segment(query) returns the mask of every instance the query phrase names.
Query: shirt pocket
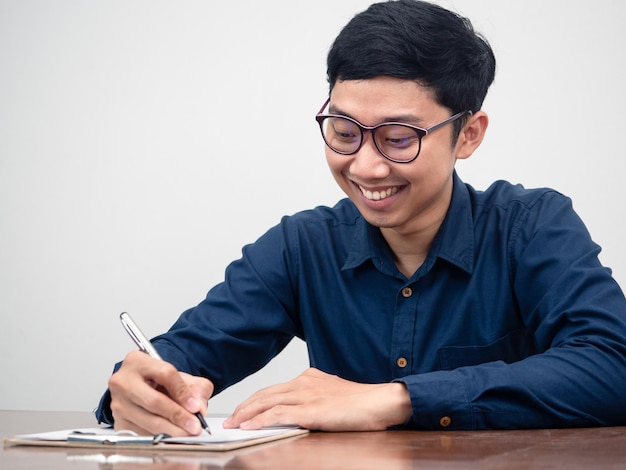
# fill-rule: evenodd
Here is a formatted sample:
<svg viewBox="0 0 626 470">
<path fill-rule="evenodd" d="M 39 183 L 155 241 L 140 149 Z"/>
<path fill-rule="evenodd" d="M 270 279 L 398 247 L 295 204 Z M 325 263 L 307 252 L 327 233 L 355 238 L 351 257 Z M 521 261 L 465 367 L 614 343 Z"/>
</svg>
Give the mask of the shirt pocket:
<svg viewBox="0 0 626 470">
<path fill-rule="evenodd" d="M 458 346 L 443 347 L 438 352 L 439 365 L 442 370 L 450 370 L 466 366 L 473 366 L 488 362 L 501 361 L 508 363 L 516 362 L 537 353 L 537 349 L 535 343 L 533 334 L 529 331 L 525 329 L 519 329 L 513 331 L 498 339 L 486 345 Z"/>
</svg>

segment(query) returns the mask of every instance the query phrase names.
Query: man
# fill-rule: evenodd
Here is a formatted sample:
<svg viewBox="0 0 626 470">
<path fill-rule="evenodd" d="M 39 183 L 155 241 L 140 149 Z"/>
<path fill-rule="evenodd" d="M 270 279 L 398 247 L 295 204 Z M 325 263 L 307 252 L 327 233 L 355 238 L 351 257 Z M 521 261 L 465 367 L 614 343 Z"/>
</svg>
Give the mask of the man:
<svg viewBox="0 0 626 470">
<path fill-rule="evenodd" d="M 243 257 L 228 267 L 224 282 L 214 287 L 200 305 L 185 312 L 168 332 L 153 341 L 166 363 L 132 351 L 113 375 L 98 411 L 99 420 L 144 433 L 196 434 L 202 431 L 195 412 L 206 412 L 208 398 L 262 367 L 296 335 L 306 341 L 312 367 L 290 382 L 261 389 L 238 407 L 224 425 L 249 429 L 284 423 L 322 430 L 377 430 L 399 427 L 422 429 L 469 429 L 555 427 L 626 424 L 626 340 L 626 300 L 618 285 L 597 259 L 599 251 L 566 197 L 550 189 L 530 190 L 499 181 L 482 193 L 461 182 L 454 170 L 456 160 L 470 157 L 485 136 L 489 118 L 480 108 L 495 73 L 495 60 L 489 44 L 474 32 L 469 21 L 433 4 L 411 0 L 375 4 L 351 20 L 338 36 L 328 55 L 329 98 L 316 117 L 326 144 L 326 157 L 334 178 L 348 197 L 333 208 L 319 208 L 288 217 L 243 251 Z"/>
</svg>

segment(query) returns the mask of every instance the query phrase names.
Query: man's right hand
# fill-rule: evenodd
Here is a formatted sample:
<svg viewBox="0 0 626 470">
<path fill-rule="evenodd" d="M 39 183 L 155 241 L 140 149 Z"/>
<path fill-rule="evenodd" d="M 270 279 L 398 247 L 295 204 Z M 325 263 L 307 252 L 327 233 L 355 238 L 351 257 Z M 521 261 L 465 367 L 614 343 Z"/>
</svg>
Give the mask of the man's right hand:
<svg viewBox="0 0 626 470">
<path fill-rule="evenodd" d="M 111 395 L 111 409 L 115 422 L 114 426 L 116 430 L 126 429 L 142 434 L 153 434 L 166 433 L 172 436 L 198 435 L 203 431 L 198 418 L 194 415 L 197 411 L 205 415 L 208 401 L 214 390 L 214 386 L 209 380 L 177 371 L 174 366 L 164 361 L 154 359 L 139 350 L 128 353 L 119 370 L 111 376 L 108 384 Z"/>
</svg>

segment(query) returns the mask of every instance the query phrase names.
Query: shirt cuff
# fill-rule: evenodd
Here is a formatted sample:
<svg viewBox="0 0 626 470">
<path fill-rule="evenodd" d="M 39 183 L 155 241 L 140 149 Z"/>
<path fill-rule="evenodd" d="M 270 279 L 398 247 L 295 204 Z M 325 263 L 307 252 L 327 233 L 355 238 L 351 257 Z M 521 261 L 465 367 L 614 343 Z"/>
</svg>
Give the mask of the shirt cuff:
<svg viewBox="0 0 626 470">
<path fill-rule="evenodd" d="M 110 407 L 111 403 L 111 395 L 108 388 L 101 398 L 98 406 L 95 411 L 95 416 L 99 424 L 105 424 L 113 426 L 114 422 L 114 418 Z M 120 362 L 114 365 L 113 374 L 120 368 L 122 363 Z"/>
<path fill-rule="evenodd" d="M 405 427 L 416 429 L 443 430 L 467 430 L 475 428 L 474 420 L 466 385 L 461 377 L 453 371 L 439 371 L 428 373 L 408 376 L 396 379 L 395 382 L 400 382 L 405 384 L 409 392 L 413 410 L 413 414 L 410 420 L 406 423 Z"/>
<path fill-rule="evenodd" d="M 98 407 L 95 412 L 95 414 L 98 424 L 106 424 L 112 426 L 114 423 L 114 419 L 110 408 L 111 398 L 110 392 L 108 389 L 103 395 L 101 399 Z"/>
</svg>

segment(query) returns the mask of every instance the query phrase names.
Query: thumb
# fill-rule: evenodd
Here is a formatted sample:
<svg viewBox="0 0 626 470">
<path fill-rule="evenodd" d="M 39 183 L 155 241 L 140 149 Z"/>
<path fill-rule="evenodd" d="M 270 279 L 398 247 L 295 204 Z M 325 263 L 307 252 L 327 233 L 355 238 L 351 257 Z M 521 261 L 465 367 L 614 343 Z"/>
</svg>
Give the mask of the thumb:
<svg viewBox="0 0 626 470">
<path fill-rule="evenodd" d="M 185 377 L 186 373 L 183 377 L 187 379 L 192 396 L 196 398 L 200 405 L 199 411 L 204 414 L 206 414 L 209 399 L 212 395 L 214 391 L 214 386 L 212 382 L 205 378 L 201 377 L 189 376 Z"/>
<path fill-rule="evenodd" d="M 188 411 L 192 413 L 200 412 L 204 414 L 206 412 L 208 401 L 214 390 L 212 382 L 205 378 L 201 377 L 193 376 L 184 372 L 179 372 L 180 382 L 177 381 L 172 388 L 167 390 L 171 397 Z"/>
<path fill-rule="evenodd" d="M 185 374 L 178 371 L 170 364 L 167 364 L 168 368 L 164 365 L 161 371 L 161 376 L 157 380 L 161 389 L 174 401 L 191 413 L 199 412 L 202 407 L 202 403 L 197 394 L 193 393 L 188 380 L 186 380 Z"/>
</svg>

